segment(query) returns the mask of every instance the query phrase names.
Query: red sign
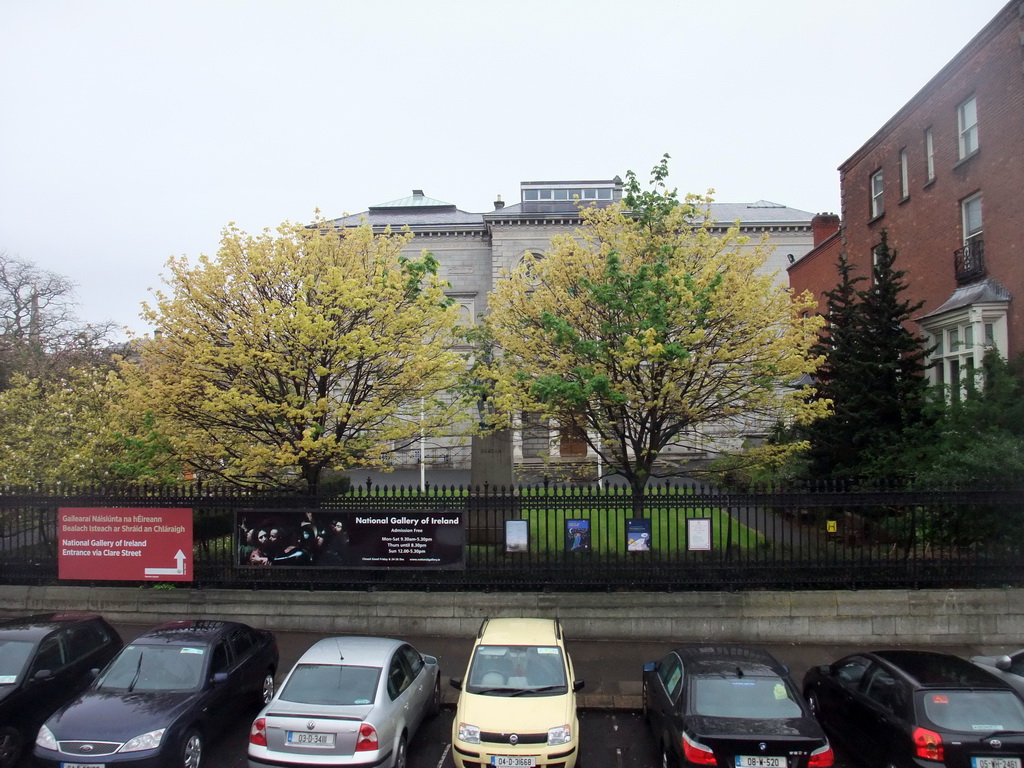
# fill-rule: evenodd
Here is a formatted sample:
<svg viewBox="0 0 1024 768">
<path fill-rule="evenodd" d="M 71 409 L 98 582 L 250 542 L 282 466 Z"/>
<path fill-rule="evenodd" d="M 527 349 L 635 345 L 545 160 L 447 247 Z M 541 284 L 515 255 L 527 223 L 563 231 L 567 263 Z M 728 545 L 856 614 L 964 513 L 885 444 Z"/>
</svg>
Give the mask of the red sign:
<svg viewBox="0 0 1024 768">
<path fill-rule="evenodd" d="M 192 581 L 193 511 L 189 509 L 60 508 L 57 513 L 59 579 L 161 581 Z"/>
</svg>

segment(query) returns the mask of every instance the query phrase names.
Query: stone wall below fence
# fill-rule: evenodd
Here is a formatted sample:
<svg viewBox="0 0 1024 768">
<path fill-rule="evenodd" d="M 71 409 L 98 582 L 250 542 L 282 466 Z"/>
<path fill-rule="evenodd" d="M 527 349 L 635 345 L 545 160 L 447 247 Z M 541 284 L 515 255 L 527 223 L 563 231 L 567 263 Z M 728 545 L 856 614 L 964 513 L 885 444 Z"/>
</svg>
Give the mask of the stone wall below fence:
<svg viewBox="0 0 1024 768">
<path fill-rule="evenodd" d="M 100 613 L 115 623 L 151 625 L 175 618 L 230 618 L 270 629 L 346 634 L 470 637 L 475 634 L 483 618 L 505 616 L 560 617 L 570 637 L 595 640 L 688 641 L 720 640 L 746 643 L 967 644 L 1020 645 L 1024 640 L 1024 589 L 809 591 L 800 592 L 538 593 L 277 591 L 273 590 L 247 591 L 60 586 L 52 587 L 0 586 L 0 617 L 71 609 Z"/>
</svg>

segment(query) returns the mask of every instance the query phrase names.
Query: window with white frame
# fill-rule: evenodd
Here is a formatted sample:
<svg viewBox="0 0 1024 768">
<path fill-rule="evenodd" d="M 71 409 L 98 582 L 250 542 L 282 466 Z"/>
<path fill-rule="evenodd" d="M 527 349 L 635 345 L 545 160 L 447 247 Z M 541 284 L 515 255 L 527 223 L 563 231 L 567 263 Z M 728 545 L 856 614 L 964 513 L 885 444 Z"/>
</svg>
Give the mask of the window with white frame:
<svg viewBox="0 0 1024 768">
<path fill-rule="evenodd" d="M 902 149 L 899 156 L 900 160 L 901 186 L 901 199 L 907 199 L 910 193 L 909 186 L 908 155 L 906 149 Z"/>
<path fill-rule="evenodd" d="M 988 348 L 994 348 L 1004 353 L 1007 347 L 1006 302 L 992 302 L 964 307 L 940 317 L 932 317 L 922 321 L 922 329 L 927 333 L 932 349 L 929 355 L 928 377 L 932 383 L 948 387 L 950 395 L 955 398 L 968 389 L 968 377 L 973 376 Z"/>
<path fill-rule="evenodd" d="M 982 223 L 982 195 L 978 193 L 962 201 L 961 205 L 962 211 L 963 242 L 966 247 L 981 239 L 983 230 Z"/>
<path fill-rule="evenodd" d="M 959 155 L 960 159 L 964 159 L 978 150 L 979 146 L 977 106 L 976 98 L 972 96 L 960 105 L 958 109 Z"/>
<path fill-rule="evenodd" d="M 578 199 L 583 200 L 612 200 L 612 190 L 609 186 L 605 188 L 527 188 L 522 190 L 523 201 L 536 201 L 549 200 L 566 201 Z"/>
<path fill-rule="evenodd" d="M 927 181 L 931 183 L 935 178 L 934 138 L 932 129 L 928 128 L 925 132 L 925 145 L 926 165 Z"/>
<path fill-rule="evenodd" d="M 871 201 L 870 213 L 872 218 L 876 218 L 884 213 L 884 194 L 883 171 L 880 169 L 871 175 L 870 183 Z"/>
</svg>

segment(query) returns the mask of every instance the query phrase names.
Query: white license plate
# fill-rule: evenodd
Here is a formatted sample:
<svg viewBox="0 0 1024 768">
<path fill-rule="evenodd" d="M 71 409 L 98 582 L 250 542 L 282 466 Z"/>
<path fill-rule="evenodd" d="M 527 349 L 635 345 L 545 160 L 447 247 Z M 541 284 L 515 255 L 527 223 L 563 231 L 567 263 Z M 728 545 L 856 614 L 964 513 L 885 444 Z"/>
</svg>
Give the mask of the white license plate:
<svg viewBox="0 0 1024 768">
<path fill-rule="evenodd" d="M 736 756 L 735 761 L 736 768 L 787 768 L 787 758 L 778 756 Z"/>
<path fill-rule="evenodd" d="M 1016 757 L 1009 757 L 1005 758 L 1001 757 L 972 757 L 972 768 L 1021 768 L 1021 759 Z"/>
<path fill-rule="evenodd" d="M 93 763 L 85 764 L 79 763 L 61 762 L 61 768 L 105 768 L 105 764 L 99 764 Z"/>
<path fill-rule="evenodd" d="M 301 732 L 287 731 L 286 740 L 288 745 L 330 748 L 335 747 L 335 734 L 330 733 Z"/>
<path fill-rule="evenodd" d="M 534 768 L 536 765 L 536 756 L 511 756 L 497 755 L 491 757 L 491 765 L 497 768 Z"/>
</svg>

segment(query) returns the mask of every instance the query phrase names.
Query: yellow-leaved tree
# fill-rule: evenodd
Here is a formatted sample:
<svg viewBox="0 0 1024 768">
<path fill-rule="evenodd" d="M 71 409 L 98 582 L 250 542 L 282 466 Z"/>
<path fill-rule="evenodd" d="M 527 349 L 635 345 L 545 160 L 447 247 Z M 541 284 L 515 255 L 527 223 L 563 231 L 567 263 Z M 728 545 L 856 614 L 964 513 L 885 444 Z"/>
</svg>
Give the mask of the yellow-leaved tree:
<svg viewBox="0 0 1024 768">
<path fill-rule="evenodd" d="M 817 359 L 810 353 L 821 319 L 801 316 L 816 306 L 809 295 L 795 297 L 761 269 L 769 250 L 764 243 L 748 247 L 736 228 L 717 235 L 708 197 L 688 196 L 682 201 L 665 188 L 666 160 L 654 169 L 652 190 L 642 192 L 633 173 L 627 175 L 625 204 L 582 208 L 583 227 L 573 235 L 556 237 L 544 257 L 529 257 L 495 287 L 485 327 L 494 351 L 478 361 L 472 375 L 486 384 L 495 427 L 507 426 L 518 413 L 534 413 L 575 430 L 602 459 L 608 473 L 617 472 L 631 484 L 635 511 L 642 511 L 646 484 L 655 475 L 657 458 L 668 445 L 701 438 L 701 431 L 731 424 L 810 420 L 823 413 L 827 404 L 808 400 L 809 390 L 791 385 L 816 369 Z"/>
<path fill-rule="evenodd" d="M 319 487 L 325 471 L 384 465 L 388 454 L 421 434 L 449 430 L 461 405 L 446 394 L 465 364 L 454 350 L 457 308 L 446 298 L 435 260 L 429 252 L 412 259 L 401 254 L 411 234 L 374 233 L 369 226 L 339 229 L 318 218 L 311 226 L 288 224 L 250 236 L 232 225 L 225 229 L 216 258 L 201 256 L 195 266 L 183 257 L 169 260 L 168 292 L 158 291 L 154 305 L 144 305 L 143 316 L 160 332 L 143 344 L 136 396 L 145 400 L 180 459 L 199 474 L 251 487 Z"/>
</svg>

